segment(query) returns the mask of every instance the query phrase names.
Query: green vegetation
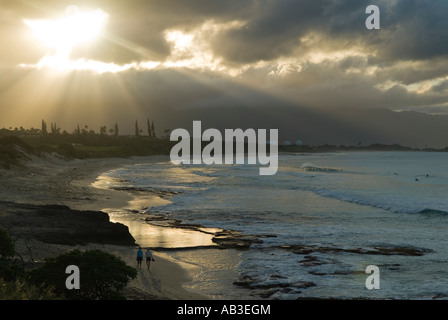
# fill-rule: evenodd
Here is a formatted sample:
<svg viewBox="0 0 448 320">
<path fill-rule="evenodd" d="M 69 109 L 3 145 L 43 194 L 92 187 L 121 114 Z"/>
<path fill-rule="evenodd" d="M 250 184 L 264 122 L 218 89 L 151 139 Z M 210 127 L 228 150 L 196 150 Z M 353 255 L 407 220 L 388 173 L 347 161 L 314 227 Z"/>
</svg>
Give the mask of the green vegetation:
<svg viewBox="0 0 448 320">
<path fill-rule="evenodd" d="M 61 300 L 52 292 L 51 288 L 40 288 L 30 284 L 27 281 L 23 280 L 10 281 L 8 282 L 0 278 L 0 300 Z"/>
<path fill-rule="evenodd" d="M 14 254 L 14 244 L 7 234 L 4 230 L 0 229 L 0 258 L 5 258 L 12 257 Z"/>
<path fill-rule="evenodd" d="M 28 299 L 36 300 L 45 298 L 46 299 L 51 299 L 55 297 L 49 289 L 43 289 L 29 283 L 26 279 L 26 273 L 24 267 L 16 262 L 13 258 L 14 256 L 14 244 L 7 233 L 2 229 L 0 229 L 0 300 L 30 300 Z"/>
<path fill-rule="evenodd" d="M 59 296 L 64 296 L 69 299 L 105 300 L 108 299 L 125 299 L 119 292 L 125 287 L 129 280 L 137 277 L 137 270 L 129 266 L 124 262 L 115 256 L 98 250 L 91 250 L 83 252 L 76 250 L 72 251 L 47 260 L 44 266 L 30 272 L 30 281 L 37 284 L 44 283 L 46 288 L 53 288 L 54 292 Z M 65 283 L 68 276 L 65 272 L 68 265 L 74 265 L 78 267 L 80 271 L 80 289 L 67 290 Z"/>
<path fill-rule="evenodd" d="M 0 228 L 0 300 L 37 300 L 70 299 L 98 300 L 125 299 L 121 292 L 129 281 L 137 276 L 137 269 L 128 266 L 116 256 L 97 250 L 82 251 L 76 250 L 46 260 L 45 264 L 30 271 L 25 271 L 24 267 L 14 259 L 14 244 L 5 231 Z M 65 285 L 68 276 L 65 272 L 68 265 L 75 265 L 79 267 L 80 273 L 80 289 L 68 290 Z"/>
<path fill-rule="evenodd" d="M 0 168 L 9 168 L 14 165 L 19 165 L 31 155 L 40 156 L 44 153 L 55 153 L 68 159 L 102 158 L 115 157 L 122 158 L 134 156 L 169 155 L 172 147 L 178 142 L 169 141 L 170 129 L 164 129 L 161 138 L 156 137 L 154 122 L 147 118 L 146 123 L 146 136 L 139 126 L 138 121 L 135 121 L 135 134 L 127 136 L 119 135 L 119 127 L 117 122 L 108 131 L 106 126 L 99 126 L 98 134 L 87 126 L 81 127 L 77 125 L 72 134 L 64 131 L 54 123 L 50 123 L 50 130 L 48 130 L 46 121 L 42 120 L 41 129 L 24 129 L 23 127 L 12 129 L 0 129 Z M 378 144 L 364 145 L 360 142 L 356 145 L 350 146 L 341 145 L 337 146 L 327 145 L 314 146 L 310 145 L 280 145 L 278 152 L 329 152 L 362 150 L 363 151 L 448 151 L 448 147 L 441 149 L 426 148 L 420 149 L 406 147 L 396 144 L 388 145 Z"/>
<path fill-rule="evenodd" d="M 0 130 L 0 167 L 9 168 L 13 164 L 19 164 L 23 160 L 27 159 L 27 154 L 36 154 L 36 150 L 21 139 L 15 136 L 1 136 L 2 132 Z"/>
<path fill-rule="evenodd" d="M 8 235 L 4 230 L 0 229 L 0 279 L 3 279 L 5 281 L 15 281 L 19 278 L 24 275 L 24 270 L 21 266 L 14 263 L 12 259 L 14 255 L 14 244 Z"/>
<path fill-rule="evenodd" d="M 80 159 L 91 158 L 124 157 L 139 156 L 162 155 L 168 155 L 174 143 L 166 139 L 156 138 L 154 130 L 154 124 L 148 120 L 148 136 L 141 135 L 142 130 L 138 129 L 138 125 L 136 121 L 136 135 L 132 136 L 118 136 L 119 129 L 117 123 L 108 132 L 106 126 L 101 126 L 98 134 L 92 130 L 88 131 L 87 125 L 82 129 L 78 126 L 71 135 L 64 130 L 62 134 L 55 123 L 51 123 L 51 131 L 47 132 L 47 123 L 42 119 L 42 129 L 32 129 L 26 130 L 22 128 L 14 130 L 0 129 L 0 167 L 8 168 L 14 165 L 20 165 L 20 163 L 27 159 L 29 154 L 39 156 L 45 153 L 55 153 L 70 159 L 76 158 Z"/>
</svg>

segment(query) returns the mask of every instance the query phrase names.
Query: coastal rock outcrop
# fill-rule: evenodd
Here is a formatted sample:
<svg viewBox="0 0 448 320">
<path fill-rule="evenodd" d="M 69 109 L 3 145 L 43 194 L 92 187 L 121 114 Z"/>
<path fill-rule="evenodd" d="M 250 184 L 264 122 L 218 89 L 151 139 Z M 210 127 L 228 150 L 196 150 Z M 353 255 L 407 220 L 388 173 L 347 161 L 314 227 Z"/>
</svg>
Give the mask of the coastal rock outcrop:
<svg viewBox="0 0 448 320">
<path fill-rule="evenodd" d="M 23 204 L 0 201 L 0 222 L 5 228 L 9 229 L 10 233 L 18 237 L 26 239 L 33 238 L 42 242 L 69 245 L 84 245 L 88 243 L 95 243 L 119 245 L 135 245 L 135 240 L 130 233 L 127 226 L 119 223 L 114 223 L 110 221 L 107 213 L 100 211 L 85 211 L 75 210 L 63 205 L 45 205 Z"/>
</svg>

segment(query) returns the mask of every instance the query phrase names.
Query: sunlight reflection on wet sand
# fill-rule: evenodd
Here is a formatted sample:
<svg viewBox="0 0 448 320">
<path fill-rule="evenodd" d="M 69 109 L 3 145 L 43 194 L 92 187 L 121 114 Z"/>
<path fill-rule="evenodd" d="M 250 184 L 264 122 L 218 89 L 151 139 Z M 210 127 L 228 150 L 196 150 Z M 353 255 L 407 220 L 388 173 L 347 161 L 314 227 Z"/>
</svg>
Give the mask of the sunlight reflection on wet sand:
<svg viewBox="0 0 448 320">
<path fill-rule="evenodd" d="M 180 248 L 210 246 L 217 245 L 212 241 L 213 235 L 206 232 L 214 232 L 219 230 L 209 230 L 205 228 L 200 229 L 205 232 L 184 228 L 178 228 L 163 224 L 163 222 L 157 223 L 160 225 L 154 225 L 150 224 L 145 221 L 146 216 L 143 212 L 155 206 L 163 206 L 171 203 L 171 201 L 153 193 L 134 191 L 128 191 L 122 190 L 133 197 L 123 208 L 106 208 L 102 209 L 109 214 L 111 222 L 121 223 L 128 226 L 130 232 L 140 246 L 154 248 Z M 110 177 L 106 175 L 100 175 L 92 185 L 97 188 L 112 189 L 121 183 L 118 179 Z"/>
<path fill-rule="evenodd" d="M 118 222 L 127 225 L 131 234 L 132 234 L 138 244 L 143 247 L 158 248 L 182 248 L 189 247 L 212 246 L 216 245 L 212 240 L 213 235 L 207 233 L 181 228 L 165 227 L 152 225 L 144 222 L 143 218 L 135 217 L 136 214 L 117 214 L 110 210 L 109 213 L 111 222 Z"/>
</svg>

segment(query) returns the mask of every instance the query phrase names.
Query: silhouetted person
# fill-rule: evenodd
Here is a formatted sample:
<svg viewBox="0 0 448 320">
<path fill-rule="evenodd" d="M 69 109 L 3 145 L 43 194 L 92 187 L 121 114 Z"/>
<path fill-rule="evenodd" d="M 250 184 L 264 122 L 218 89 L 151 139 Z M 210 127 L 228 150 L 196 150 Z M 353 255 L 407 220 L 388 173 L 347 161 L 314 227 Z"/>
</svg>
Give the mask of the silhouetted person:
<svg viewBox="0 0 448 320">
<path fill-rule="evenodd" d="M 141 264 L 143 259 L 143 252 L 140 246 L 139 249 L 137 252 L 137 263 L 139 268 L 141 268 Z"/>
<path fill-rule="evenodd" d="M 150 267 L 150 262 L 153 261 L 155 261 L 150 251 L 148 250 L 150 249 L 147 249 L 146 254 L 146 261 L 148 271 Z"/>
</svg>

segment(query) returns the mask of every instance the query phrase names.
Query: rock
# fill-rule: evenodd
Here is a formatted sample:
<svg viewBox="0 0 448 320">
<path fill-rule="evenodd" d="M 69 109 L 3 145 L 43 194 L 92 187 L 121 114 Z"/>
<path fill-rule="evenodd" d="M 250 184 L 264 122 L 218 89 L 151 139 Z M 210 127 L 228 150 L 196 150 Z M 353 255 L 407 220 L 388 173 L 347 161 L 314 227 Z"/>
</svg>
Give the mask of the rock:
<svg viewBox="0 0 448 320">
<path fill-rule="evenodd" d="M 243 287 L 250 288 L 250 285 L 254 283 L 256 281 L 253 278 L 247 275 L 245 275 L 238 280 L 233 282 L 234 285 Z"/>
<path fill-rule="evenodd" d="M 0 202 L 0 209 L 5 209 L 7 214 L 2 217 L 2 223 L 10 227 L 12 232 L 20 235 L 25 238 L 30 238 L 34 237 L 38 240 L 49 243 L 71 245 L 94 243 L 121 245 L 135 245 L 135 240 L 130 233 L 127 226 L 119 223 L 114 223 L 110 222 L 108 213 L 100 211 L 87 211 L 73 210 L 66 206 L 56 205 L 44 205 L 22 204 L 7 202 Z"/>
<path fill-rule="evenodd" d="M 375 246 L 372 248 L 343 248 L 320 246 L 314 246 L 302 245 L 298 244 L 296 245 L 280 246 L 277 248 L 282 249 L 289 250 L 294 253 L 308 255 L 313 252 L 326 253 L 350 253 L 357 254 L 380 255 L 392 255 L 415 256 L 421 256 L 427 253 L 433 252 L 432 250 L 421 248 L 398 246 Z"/>
<path fill-rule="evenodd" d="M 444 294 L 437 294 L 431 299 L 436 300 L 440 300 L 440 299 L 444 300 L 448 300 L 448 295 Z"/>
<path fill-rule="evenodd" d="M 222 248 L 248 249 L 253 243 L 262 243 L 262 240 L 259 239 L 260 236 L 247 235 L 235 230 L 221 230 L 223 231 L 216 232 L 211 240 Z"/>
<path fill-rule="evenodd" d="M 313 271 L 309 271 L 308 273 L 313 275 L 322 276 L 327 275 L 328 273 Z"/>
<path fill-rule="evenodd" d="M 307 256 L 304 257 L 305 259 L 298 261 L 300 262 L 302 266 L 307 266 L 305 267 L 312 266 L 316 266 L 324 264 L 326 264 L 326 262 L 321 261 L 316 257 L 307 255 Z"/>
<path fill-rule="evenodd" d="M 273 279 L 286 279 L 286 277 L 279 275 L 270 275 L 270 278 Z"/>
<path fill-rule="evenodd" d="M 286 282 L 261 283 L 257 283 L 258 281 L 250 276 L 246 275 L 237 280 L 232 284 L 248 289 L 260 291 L 256 294 L 262 298 L 267 298 L 271 297 L 274 293 L 287 293 L 293 291 L 298 294 L 302 292 L 296 289 L 304 289 L 316 286 L 314 282 L 300 281 L 292 283 Z"/>
</svg>

